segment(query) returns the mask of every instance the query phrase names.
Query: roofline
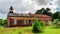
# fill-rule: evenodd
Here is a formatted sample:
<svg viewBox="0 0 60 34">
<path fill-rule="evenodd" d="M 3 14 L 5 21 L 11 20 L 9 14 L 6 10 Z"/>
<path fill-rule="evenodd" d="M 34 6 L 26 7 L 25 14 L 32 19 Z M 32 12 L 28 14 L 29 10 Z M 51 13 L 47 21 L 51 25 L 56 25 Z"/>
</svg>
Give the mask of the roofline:
<svg viewBox="0 0 60 34">
<path fill-rule="evenodd" d="M 29 16 L 7 16 L 10 17 L 31 17 Z M 52 18 L 50 17 L 35 17 L 38 18 Z M 31 18 L 34 18 L 32 15 Z"/>
</svg>

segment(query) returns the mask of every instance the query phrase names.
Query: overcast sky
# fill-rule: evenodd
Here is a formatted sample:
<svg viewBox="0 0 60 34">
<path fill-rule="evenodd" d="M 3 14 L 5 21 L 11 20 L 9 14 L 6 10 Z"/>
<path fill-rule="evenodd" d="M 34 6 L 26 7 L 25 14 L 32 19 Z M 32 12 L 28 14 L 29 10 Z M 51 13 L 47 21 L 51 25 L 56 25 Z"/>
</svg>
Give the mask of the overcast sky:
<svg viewBox="0 0 60 34">
<path fill-rule="evenodd" d="M 60 0 L 0 0 L 0 18 L 6 18 L 7 14 L 9 11 L 10 6 L 13 6 L 14 10 L 14 12 L 23 13 L 29 13 L 29 12 L 33 13 L 37 12 L 35 11 L 42 8 L 42 7 L 46 8 L 47 7 L 51 8 L 51 12 L 53 13 L 60 10 Z"/>
</svg>

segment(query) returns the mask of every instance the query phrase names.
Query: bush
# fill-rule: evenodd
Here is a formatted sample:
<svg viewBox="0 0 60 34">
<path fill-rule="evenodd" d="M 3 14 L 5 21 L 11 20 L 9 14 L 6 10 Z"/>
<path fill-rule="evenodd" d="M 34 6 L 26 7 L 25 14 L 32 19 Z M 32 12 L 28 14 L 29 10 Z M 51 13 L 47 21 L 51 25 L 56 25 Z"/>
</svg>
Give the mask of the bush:
<svg viewBox="0 0 60 34">
<path fill-rule="evenodd" d="M 4 22 L 4 24 L 2 25 L 6 26 L 8 22 L 7 23 L 7 19 L 5 19 Z"/>
<path fill-rule="evenodd" d="M 0 26 L 6 26 L 7 22 L 6 18 L 4 21 L 4 19 L 0 19 Z"/>
<path fill-rule="evenodd" d="M 60 28 L 60 20 L 59 19 L 55 19 L 52 23 L 52 27 L 55 28 Z"/>
<path fill-rule="evenodd" d="M 39 25 L 40 23 L 40 30 L 43 30 L 45 27 L 45 23 L 42 21 L 40 21 Z"/>
<path fill-rule="evenodd" d="M 44 30 L 44 26 L 45 26 L 43 21 L 38 22 L 38 21 L 35 17 L 33 27 L 33 31 L 34 33 L 38 33 L 42 32 L 43 28 Z"/>
<path fill-rule="evenodd" d="M 4 22 L 4 20 L 2 19 L 0 19 L 0 26 L 3 26 Z"/>
</svg>

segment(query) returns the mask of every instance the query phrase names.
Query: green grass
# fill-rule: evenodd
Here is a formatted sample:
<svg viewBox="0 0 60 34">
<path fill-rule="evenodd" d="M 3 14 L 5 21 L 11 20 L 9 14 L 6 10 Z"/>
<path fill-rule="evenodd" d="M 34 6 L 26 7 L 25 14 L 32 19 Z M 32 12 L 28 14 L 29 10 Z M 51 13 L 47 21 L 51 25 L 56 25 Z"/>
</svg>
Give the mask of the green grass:
<svg viewBox="0 0 60 34">
<path fill-rule="evenodd" d="M 46 27 L 46 28 L 42 34 L 60 34 L 60 28 L 54 29 L 55 28 Z"/>
<path fill-rule="evenodd" d="M 32 31 L 32 27 L 18 27 L 10 28 L 6 28 L 0 27 L 0 34 L 33 34 Z M 60 34 L 60 28 L 58 29 L 59 28 L 56 29 L 48 27 L 46 27 L 43 31 L 43 33 L 38 33 L 41 34 Z"/>
</svg>

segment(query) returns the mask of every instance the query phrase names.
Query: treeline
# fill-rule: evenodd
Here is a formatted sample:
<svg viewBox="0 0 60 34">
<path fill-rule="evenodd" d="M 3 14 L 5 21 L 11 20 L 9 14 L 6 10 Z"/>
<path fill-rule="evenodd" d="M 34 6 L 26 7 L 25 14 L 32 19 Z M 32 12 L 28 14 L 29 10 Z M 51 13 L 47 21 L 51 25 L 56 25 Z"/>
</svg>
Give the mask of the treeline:
<svg viewBox="0 0 60 34">
<path fill-rule="evenodd" d="M 43 14 L 51 16 L 53 19 L 60 19 L 60 11 L 56 11 L 55 13 L 50 12 L 51 10 L 51 9 L 47 7 L 46 9 L 44 8 L 39 9 L 41 10 L 37 10 L 35 14 Z"/>
<path fill-rule="evenodd" d="M 4 19 L 0 18 L 0 26 L 6 26 L 7 22 L 7 19 Z"/>
</svg>

